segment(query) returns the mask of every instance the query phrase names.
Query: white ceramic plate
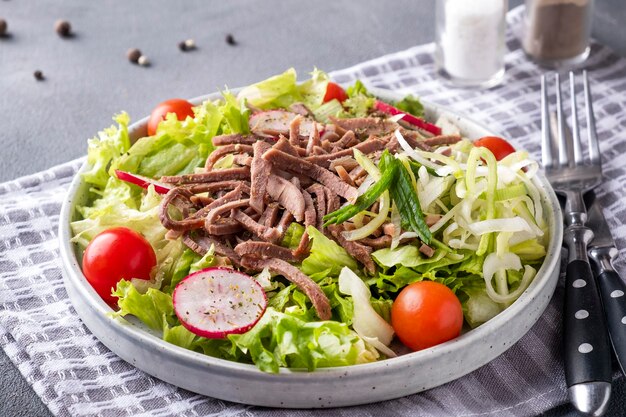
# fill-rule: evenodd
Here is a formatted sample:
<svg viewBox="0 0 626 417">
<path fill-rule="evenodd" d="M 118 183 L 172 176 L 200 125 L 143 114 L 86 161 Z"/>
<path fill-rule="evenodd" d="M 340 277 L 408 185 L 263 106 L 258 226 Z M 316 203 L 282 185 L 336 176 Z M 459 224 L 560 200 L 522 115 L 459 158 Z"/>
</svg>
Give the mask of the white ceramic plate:
<svg viewBox="0 0 626 417">
<path fill-rule="evenodd" d="M 137 321 L 114 318 L 107 314 L 112 311 L 86 281 L 79 264 L 71 238 L 70 222 L 77 216 L 75 206 L 85 203 L 88 187 L 77 174 L 70 188 L 61 212 L 59 231 L 61 254 L 65 271 L 64 280 L 70 298 L 81 319 L 97 338 L 123 359 L 155 377 L 188 390 L 216 398 L 247 404 L 274 407 L 312 408 L 356 405 L 401 397 L 435 387 L 460 377 L 491 361 L 518 341 L 530 328 L 544 311 L 553 294 L 558 278 L 558 264 L 562 239 L 562 215 L 556 196 L 547 181 L 541 175 L 534 180 L 541 193 L 545 213 L 554 216 L 548 219 L 550 240 L 545 261 L 531 285 L 512 306 L 485 324 L 450 341 L 428 349 L 373 363 L 343 367 L 320 369 L 312 372 L 283 369 L 277 375 L 260 372 L 255 366 L 228 361 L 193 352 L 165 342 Z M 473 139 L 494 134 L 489 129 L 446 109 L 425 103 L 427 118 L 435 121 L 442 114 L 454 120 L 465 136 Z M 133 140 L 145 136 L 147 117 L 131 126 L 130 135 Z M 403 96 L 389 91 L 372 89 L 373 93 L 385 100 L 400 100 Z M 216 99 L 219 95 L 211 94 L 190 101 L 197 104 L 208 98 Z M 88 168 L 83 166 L 80 173 Z"/>
</svg>

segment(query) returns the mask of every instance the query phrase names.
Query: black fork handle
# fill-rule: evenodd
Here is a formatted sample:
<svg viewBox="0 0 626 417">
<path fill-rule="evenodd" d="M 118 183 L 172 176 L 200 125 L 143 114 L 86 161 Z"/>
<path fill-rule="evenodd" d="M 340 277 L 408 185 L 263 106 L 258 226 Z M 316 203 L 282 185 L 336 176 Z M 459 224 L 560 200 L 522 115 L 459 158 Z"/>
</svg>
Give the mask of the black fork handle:
<svg viewBox="0 0 626 417">
<path fill-rule="evenodd" d="M 566 274 L 566 281 L 564 319 L 564 354 L 566 381 L 568 387 L 586 382 L 611 382 L 611 351 L 607 335 L 607 328 L 600 297 L 589 263 L 583 260 L 577 259 L 568 263 Z"/>
<path fill-rule="evenodd" d="M 565 303 L 564 310 L 564 354 L 566 380 L 568 388 L 582 383 L 597 382 L 611 382 L 611 351 L 608 338 L 608 333 L 599 291 L 592 273 L 587 254 L 587 246 L 593 238 L 593 232 L 588 228 L 579 224 L 572 224 L 565 229 L 564 240 L 569 250 L 569 256 L 566 274 Z"/>
</svg>

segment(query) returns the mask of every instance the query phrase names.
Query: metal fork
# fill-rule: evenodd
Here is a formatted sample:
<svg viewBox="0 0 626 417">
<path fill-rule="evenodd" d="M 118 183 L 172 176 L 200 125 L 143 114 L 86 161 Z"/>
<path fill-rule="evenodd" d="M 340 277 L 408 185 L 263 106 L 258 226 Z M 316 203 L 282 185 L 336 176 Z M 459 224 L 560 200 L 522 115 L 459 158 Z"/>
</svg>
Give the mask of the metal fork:
<svg viewBox="0 0 626 417">
<path fill-rule="evenodd" d="M 582 150 L 578 120 L 574 72 L 569 73 L 572 120 L 572 138 L 570 142 L 565 134 L 566 122 L 563 110 L 559 73 L 555 75 L 557 116 L 557 136 L 556 144 L 551 135 L 546 75 L 541 78 L 542 100 L 542 160 L 546 176 L 557 193 L 565 197 L 565 223 L 564 242 L 569 251 L 566 278 L 563 337 L 564 349 L 565 374 L 570 400 L 578 410 L 591 415 L 602 415 L 608 406 L 611 390 L 611 353 L 606 325 L 598 290 L 590 268 L 586 248 L 593 238 L 593 231 L 586 227 L 587 215 L 582 195 L 602 182 L 602 170 L 588 78 L 585 70 L 583 78 L 587 125 L 589 159 L 585 160 Z"/>
</svg>

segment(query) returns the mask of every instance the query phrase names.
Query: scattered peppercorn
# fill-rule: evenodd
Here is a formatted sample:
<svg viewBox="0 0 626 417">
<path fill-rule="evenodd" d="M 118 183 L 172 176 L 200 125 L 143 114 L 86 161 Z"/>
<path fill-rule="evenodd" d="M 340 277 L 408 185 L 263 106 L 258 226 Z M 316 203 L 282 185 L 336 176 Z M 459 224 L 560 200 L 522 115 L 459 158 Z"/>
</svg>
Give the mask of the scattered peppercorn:
<svg viewBox="0 0 626 417">
<path fill-rule="evenodd" d="M 33 74 L 36 80 L 39 81 L 43 81 L 45 78 L 42 71 L 40 70 L 35 70 Z"/>
<path fill-rule="evenodd" d="M 149 66 L 150 64 L 149 60 L 148 59 L 145 55 L 142 55 L 138 58 L 137 63 L 141 66 Z"/>
<path fill-rule="evenodd" d="M 188 39 L 184 41 L 183 41 L 178 44 L 178 46 L 181 51 L 188 51 L 192 50 L 196 48 L 195 41 L 192 39 Z"/>
<path fill-rule="evenodd" d="M 0 19 L 0 37 L 5 37 L 7 34 L 8 25 L 5 19 Z"/>
<path fill-rule="evenodd" d="M 233 46 L 237 45 L 237 42 L 232 34 L 228 33 L 230 34 L 227 34 L 225 39 L 227 44 Z"/>
<path fill-rule="evenodd" d="M 72 36 L 71 24 L 68 21 L 64 20 L 56 20 L 54 28 L 58 35 L 63 38 L 67 38 Z"/>
<path fill-rule="evenodd" d="M 141 50 L 134 48 L 128 50 L 126 55 L 130 62 L 134 63 L 138 63 L 139 58 L 142 56 Z"/>
</svg>

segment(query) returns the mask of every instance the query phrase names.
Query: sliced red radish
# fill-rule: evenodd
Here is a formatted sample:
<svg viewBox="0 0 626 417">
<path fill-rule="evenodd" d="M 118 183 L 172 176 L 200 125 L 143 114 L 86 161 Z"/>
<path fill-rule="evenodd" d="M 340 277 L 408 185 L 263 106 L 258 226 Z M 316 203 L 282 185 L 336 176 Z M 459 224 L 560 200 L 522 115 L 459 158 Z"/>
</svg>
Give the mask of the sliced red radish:
<svg viewBox="0 0 626 417">
<path fill-rule="evenodd" d="M 379 100 L 376 100 L 375 105 L 375 109 L 384 113 L 389 114 L 393 116 L 401 114 L 404 114 L 403 120 L 419 128 L 427 131 L 436 135 L 441 135 L 441 128 L 433 124 L 427 122 L 422 119 L 407 113 L 387 103 L 385 103 Z"/>
<path fill-rule="evenodd" d="M 154 179 L 120 170 L 115 170 L 115 173 L 118 179 L 133 184 L 137 185 L 145 189 L 149 188 L 149 185 L 153 185 L 156 192 L 160 194 L 166 194 L 172 189 L 171 185 L 160 182 Z"/>
<path fill-rule="evenodd" d="M 212 339 L 223 338 L 229 334 L 241 334 L 252 328 L 262 316 L 267 306 L 267 298 L 261 286 L 254 279 L 247 275 L 229 268 L 215 267 L 202 270 L 189 275 L 176 286 L 173 293 L 173 303 L 175 313 L 185 328 L 199 336 Z"/>
<path fill-rule="evenodd" d="M 250 130 L 258 134 L 269 137 L 276 137 L 280 134 L 287 136 L 289 133 L 289 127 L 292 121 L 299 114 L 283 110 L 271 110 L 257 113 L 250 116 L 249 121 Z M 315 121 L 308 119 L 303 119 L 300 125 L 300 135 L 308 137 L 313 130 Z M 322 125 L 318 123 L 318 131 L 324 129 Z"/>
</svg>

